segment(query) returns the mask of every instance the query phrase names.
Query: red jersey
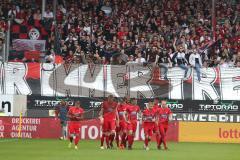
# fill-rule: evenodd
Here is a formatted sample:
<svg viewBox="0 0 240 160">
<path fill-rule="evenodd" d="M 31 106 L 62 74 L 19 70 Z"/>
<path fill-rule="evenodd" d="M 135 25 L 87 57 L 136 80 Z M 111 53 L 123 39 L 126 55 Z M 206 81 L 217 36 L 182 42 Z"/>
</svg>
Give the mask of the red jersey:
<svg viewBox="0 0 240 160">
<path fill-rule="evenodd" d="M 159 111 L 159 107 L 160 108 L 158 104 L 154 104 L 153 109 L 153 111 L 156 115 Z"/>
<path fill-rule="evenodd" d="M 71 106 L 69 109 L 68 113 L 70 121 L 80 121 L 80 118 L 84 112 L 84 111 L 81 107 Z"/>
<path fill-rule="evenodd" d="M 126 120 L 124 118 L 124 114 L 125 114 L 128 107 L 128 104 L 120 104 L 122 105 L 118 106 L 117 110 L 118 112 L 120 122 L 121 121 Z"/>
<path fill-rule="evenodd" d="M 104 101 L 103 104 L 103 118 L 110 120 L 115 120 L 116 118 L 116 114 L 117 104 L 116 102 L 112 102 Z"/>
<path fill-rule="evenodd" d="M 143 121 L 146 122 L 153 122 L 154 124 L 155 120 L 155 116 L 156 118 L 155 113 L 153 109 L 151 110 L 149 109 L 145 109 L 143 112 Z"/>
<path fill-rule="evenodd" d="M 140 107 L 137 105 L 128 105 L 127 110 L 128 115 L 128 119 L 131 121 L 136 121 L 137 119 L 137 114 L 140 110 Z"/>
<path fill-rule="evenodd" d="M 168 124 L 169 119 L 169 115 L 172 114 L 171 110 L 168 108 L 159 108 L 159 112 L 158 110 L 159 116 L 159 122 L 161 123 Z"/>
</svg>

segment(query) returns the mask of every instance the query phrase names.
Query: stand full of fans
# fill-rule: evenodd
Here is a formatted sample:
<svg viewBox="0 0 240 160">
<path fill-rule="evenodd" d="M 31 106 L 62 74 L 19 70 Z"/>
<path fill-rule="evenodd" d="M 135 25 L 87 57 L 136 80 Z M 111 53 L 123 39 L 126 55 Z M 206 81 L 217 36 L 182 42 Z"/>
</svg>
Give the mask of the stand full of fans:
<svg viewBox="0 0 240 160">
<path fill-rule="evenodd" d="M 208 0 L 197 1 L 187 0 L 183 1 L 177 0 L 162 0 L 158 1 L 152 0 L 83 0 L 79 1 L 75 0 L 57 0 L 56 12 L 55 16 L 53 11 L 54 7 L 52 1 L 46 4 L 46 9 L 44 13 L 41 13 L 41 1 L 37 0 L 23 0 L 19 2 L 11 2 L 2 0 L 0 11 L 0 17 L 6 19 L 10 16 L 14 16 L 15 22 L 22 24 L 31 23 L 37 19 L 44 27 L 49 36 L 43 36 L 47 43 L 46 47 L 47 55 L 44 62 L 48 62 L 55 63 L 55 55 L 62 57 L 61 63 L 77 63 L 84 64 L 88 63 L 101 64 L 124 65 L 128 63 L 134 63 L 147 64 L 162 67 L 165 74 L 169 67 L 179 66 L 187 73 L 189 66 L 194 67 L 198 74 L 201 67 L 240 67 L 240 33 L 239 18 L 240 6 L 239 1 L 230 1 L 220 0 L 216 1 L 214 16 L 212 13 L 212 7 Z M 215 25 L 212 22 L 213 15 L 216 21 Z M 14 61 L 25 61 L 21 58 Z M 2 41 L 0 38 L 0 46 Z"/>
</svg>

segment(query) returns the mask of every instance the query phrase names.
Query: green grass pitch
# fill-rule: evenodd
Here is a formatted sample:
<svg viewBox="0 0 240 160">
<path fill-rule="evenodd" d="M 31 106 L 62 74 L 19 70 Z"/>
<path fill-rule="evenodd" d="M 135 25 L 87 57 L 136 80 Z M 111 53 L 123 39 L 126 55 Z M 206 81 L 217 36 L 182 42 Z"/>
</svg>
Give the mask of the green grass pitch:
<svg viewBox="0 0 240 160">
<path fill-rule="evenodd" d="M 198 143 L 169 143 L 169 151 L 157 150 L 155 142 L 150 144 L 150 150 L 148 151 L 143 150 L 143 142 L 135 142 L 133 150 L 119 150 L 115 149 L 111 150 L 100 150 L 99 145 L 99 141 L 87 141 L 85 140 L 80 142 L 78 150 L 70 149 L 68 147 L 68 141 L 52 140 L 44 140 L 36 139 L 38 140 L 20 139 L 0 139 L 0 159 L 3 160 L 65 160 L 240 160 L 240 144 L 220 144 Z"/>
</svg>

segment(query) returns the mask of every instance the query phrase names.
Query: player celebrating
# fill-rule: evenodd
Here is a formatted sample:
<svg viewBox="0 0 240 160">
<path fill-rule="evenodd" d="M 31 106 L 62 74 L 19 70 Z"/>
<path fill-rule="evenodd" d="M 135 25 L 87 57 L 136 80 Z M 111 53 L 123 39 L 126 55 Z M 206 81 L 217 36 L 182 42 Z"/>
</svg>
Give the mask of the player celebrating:
<svg viewBox="0 0 240 160">
<path fill-rule="evenodd" d="M 128 106 L 127 102 L 127 98 L 125 97 L 124 96 L 123 101 L 117 108 L 118 117 L 117 122 L 118 125 L 116 129 L 116 138 L 117 144 L 120 149 L 124 149 L 126 146 L 126 142 L 127 128 L 127 124 L 126 113 Z M 121 137 L 121 142 L 120 147 L 118 143 L 119 139 L 118 141 L 119 136 L 118 138 L 119 134 Z"/>
<path fill-rule="evenodd" d="M 148 150 L 149 150 L 148 144 L 151 139 L 151 135 L 152 137 L 154 126 L 155 128 L 156 120 L 155 113 L 153 109 L 153 103 L 151 102 L 149 102 L 147 107 L 143 112 L 142 117 L 143 115 L 143 124 L 145 139 L 145 149 Z"/>
<path fill-rule="evenodd" d="M 137 101 L 134 97 L 131 102 L 131 105 L 128 105 L 127 109 L 128 119 L 127 123 L 128 125 L 127 124 L 128 136 L 128 149 L 130 150 L 132 149 L 133 141 L 134 143 L 134 138 L 137 126 L 137 117 L 139 113 L 140 115 L 140 108 L 137 104 Z"/>
<path fill-rule="evenodd" d="M 172 119 L 172 114 L 171 110 L 167 107 L 167 102 L 166 100 L 162 100 L 161 103 L 161 108 L 159 108 L 159 113 L 158 111 L 159 116 L 159 120 L 158 124 L 161 137 L 159 140 L 158 144 L 158 148 L 161 149 L 161 145 L 163 142 L 164 146 L 164 149 L 167 150 L 168 148 L 166 142 L 166 135 L 168 128 L 168 121 Z"/>
<path fill-rule="evenodd" d="M 102 118 L 102 129 L 103 133 L 101 139 L 101 149 L 104 149 L 103 143 L 105 138 L 107 146 L 107 148 L 110 148 L 110 145 L 112 148 L 112 143 L 114 139 L 115 135 L 116 124 L 117 108 L 118 103 L 115 102 L 113 96 L 111 95 L 109 95 L 107 99 L 107 100 L 102 103 L 102 107 L 100 113 L 100 121 Z"/>
<path fill-rule="evenodd" d="M 83 118 L 83 115 L 84 111 L 80 106 L 80 101 L 76 101 L 75 104 L 75 106 L 71 106 L 69 109 L 67 116 L 69 119 L 68 127 L 69 133 L 69 138 L 70 142 L 69 144 L 69 148 L 71 148 L 73 140 L 74 140 L 75 147 L 73 148 L 78 149 L 78 144 L 80 137 L 80 122 Z"/>
</svg>

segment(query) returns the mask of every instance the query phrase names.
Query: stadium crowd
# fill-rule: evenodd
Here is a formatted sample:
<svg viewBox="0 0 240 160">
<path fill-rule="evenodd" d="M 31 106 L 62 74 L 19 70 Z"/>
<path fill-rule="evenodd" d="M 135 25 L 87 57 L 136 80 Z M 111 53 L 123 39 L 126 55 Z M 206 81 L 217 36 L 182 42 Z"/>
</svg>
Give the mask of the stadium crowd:
<svg viewBox="0 0 240 160">
<path fill-rule="evenodd" d="M 54 63 L 54 57 L 55 53 L 61 55 L 66 63 L 85 63 L 106 64 L 123 65 L 129 63 L 135 63 L 159 65 L 167 70 L 168 67 L 179 66 L 187 72 L 189 66 L 193 66 L 198 70 L 201 66 L 208 67 L 230 67 L 235 66 L 240 67 L 240 28 L 239 24 L 240 20 L 240 3 L 235 0 L 220 0 L 216 1 L 216 23 L 214 33 L 212 29 L 212 11 L 211 3 L 207 0 L 196 1 L 194 0 L 161 0 L 157 1 L 153 0 L 84 0 L 80 1 L 76 0 L 58 0 L 58 4 L 56 14 L 56 21 L 54 24 L 53 7 L 51 1 L 47 2 L 46 10 L 41 20 L 41 1 L 37 0 L 23 0 L 17 3 L 2 3 L 0 10 L 0 16 L 6 18 L 13 15 L 17 22 L 25 21 L 30 24 L 32 19 L 41 21 L 48 30 L 49 35 L 47 39 L 47 51 L 46 62 L 50 62 Z M 54 27 L 57 30 L 58 36 L 52 32 Z"/>
<path fill-rule="evenodd" d="M 5 40 L 5 36 L 7 28 L 6 22 L 5 21 L 3 17 L 0 17 L 0 61 L 4 60 L 3 59 L 4 46 Z M 0 14 L 1 16 L 1 12 L 0 10 Z"/>
</svg>

